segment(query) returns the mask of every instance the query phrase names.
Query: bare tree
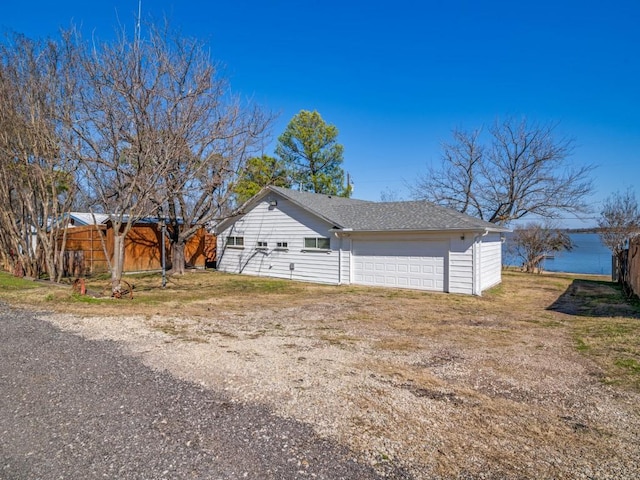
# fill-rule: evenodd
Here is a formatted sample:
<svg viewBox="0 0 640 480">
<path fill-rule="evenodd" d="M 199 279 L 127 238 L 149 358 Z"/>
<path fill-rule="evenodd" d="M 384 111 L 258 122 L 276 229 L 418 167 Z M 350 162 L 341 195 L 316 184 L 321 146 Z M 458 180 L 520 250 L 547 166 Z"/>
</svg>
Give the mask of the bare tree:
<svg viewBox="0 0 640 480">
<path fill-rule="evenodd" d="M 523 226 L 519 226 L 514 229 L 514 235 L 512 241 L 513 248 L 515 255 L 522 259 L 524 271 L 528 273 L 542 272 L 542 263 L 546 256 L 564 250 L 571 250 L 573 247 L 570 237 L 564 232 L 553 227 L 552 225 L 535 222 Z"/>
<path fill-rule="evenodd" d="M 630 188 L 623 193 L 616 192 L 607 198 L 604 202 L 600 217 L 598 221 L 599 233 L 602 243 L 609 248 L 616 259 L 616 264 L 620 270 L 623 263 L 623 253 L 630 239 L 640 234 L 640 209 L 634 191 Z M 621 281 L 624 281 L 624 276 L 619 273 L 615 276 Z"/>
<path fill-rule="evenodd" d="M 397 191 L 389 187 L 388 187 L 380 192 L 380 202 L 396 202 L 403 201 L 403 199 Z"/>
<path fill-rule="evenodd" d="M 154 85 L 154 95 L 162 98 L 166 113 L 152 127 L 158 132 L 162 146 L 159 152 L 159 183 L 152 201 L 168 224 L 167 232 L 172 248 L 172 273 L 183 274 L 185 266 L 185 247 L 190 238 L 201 228 L 224 214 L 225 209 L 233 194 L 233 185 L 240 171 L 244 168 L 247 158 L 263 146 L 265 133 L 272 119 L 257 108 L 244 103 L 230 92 L 228 82 L 218 74 L 218 68 L 211 60 L 202 42 L 176 36 L 167 30 L 159 30 L 152 25 L 149 36 L 158 62 L 165 73 L 161 81 Z"/>
<path fill-rule="evenodd" d="M 484 147 L 480 142 L 480 130 L 469 132 L 455 129 L 452 133 L 454 142 L 442 144 L 442 168 L 430 167 L 427 176 L 419 177 L 415 184 L 411 187 L 414 196 L 429 198 L 444 206 L 472 215 L 483 218 L 483 205 L 478 195 L 478 184 L 482 162 L 486 160 Z"/>
<path fill-rule="evenodd" d="M 74 87 L 66 73 L 67 63 L 59 44 L 52 42 L 36 42 L 19 35 L 14 35 L 0 46 L 0 187 L 0 241 L 5 263 L 16 271 L 36 278 L 46 271 L 51 281 L 59 281 L 63 271 L 63 255 L 66 227 L 65 215 L 71 207 L 74 196 L 76 163 L 61 146 L 60 138 L 66 134 L 59 116 L 69 108 L 69 93 Z"/>
<path fill-rule="evenodd" d="M 555 124 L 542 125 L 509 119 L 503 122 L 496 122 L 489 130 L 490 144 L 487 148 L 480 143 L 479 131 L 467 132 L 454 129 L 454 143 L 445 144 L 441 167 L 430 170 L 426 176 L 420 177 L 413 187 L 414 197 L 427 199 L 475 216 L 493 223 L 506 224 L 531 214 L 544 218 L 556 218 L 562 213 L 582 214 L 589 211 L 589 206 L 585 199 L 593 190 L 590 174 L 594 166 L 572 167 L 567 160 L 573 150 L 574 143 L 572 139 L 554 137 Z"/>
<path fill-rule="evenodd" d="M 227 81 L 219 77 L 204 45 L 174 33 L 166 23 L 161 27 L 149 24 L 143 37 L 131 39 L 122 31 L 117 42 L 94 44 L 89 48 L 77 34 L 69 49 L 77 53 L 78 77 L 82 79 L 75 96 L 76 106 L 75 115 L 70 120 L 75 136 L 71 143 L 82 163 L 85 176 L 83 198 L 92 198 L 97 208 L 109 215 L 114 234 L 114 249 L 111 261 L 112 284 L 114 293 L 119 290 L 123 270 L 125 238 L 133 225 L 146 217 L 168 223 L 167 234 L 171 243 L 173 271 L 184 273 L 186 243 L 199 229 L 218 216 L 232 194 L 232 183 L 247 158 L 262 142 L 269 120 L 259 109 L 246 106 L 229 92 Z"/>
<path fill-rule="evenodd" d="M 123 30 L 115 43 L 93 43 L 90 48 L 78 34 L 68 40 L 69 50 L 75 54 L 76 73 L 79 83 L 74 95 L 75 109 L 69 121 L 74 133 L 69 146 L 82 163 L 83 185 L 100 210 L 109 215 L 114 237 L 113 255 L 111 261 L 111 280 L 114 293 L 119 291 L 123 271 L 125 238 L 135 223 L 150 215 L 155 215 L 153 200 L 157 195 L 157 190 L 173 161 L 165 144 L 167 119 L 173 114 L 163 93 L 163 86 L 170 81 L 174 73 L 163 50 L 163 44 L 153 35 L 146 41 L 131 40 Z"/>
</svg>

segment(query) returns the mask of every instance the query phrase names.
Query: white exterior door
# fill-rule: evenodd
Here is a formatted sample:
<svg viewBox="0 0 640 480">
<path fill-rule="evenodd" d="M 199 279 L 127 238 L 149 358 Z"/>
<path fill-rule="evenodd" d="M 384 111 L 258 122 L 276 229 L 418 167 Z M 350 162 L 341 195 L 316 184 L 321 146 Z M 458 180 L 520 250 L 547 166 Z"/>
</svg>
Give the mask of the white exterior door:
<svg viewBox="0 0 640 480">
<path fill-rule="evenodd" d="M 437 291 L 445 291 L 445 259 L 447 258 L 448 242 L 444 241 L 389 241 L 376 241 L 354 240 L 352 248 L 353 258 L 353 283 L 366 285 L 407 288 Z"/>
</svg>

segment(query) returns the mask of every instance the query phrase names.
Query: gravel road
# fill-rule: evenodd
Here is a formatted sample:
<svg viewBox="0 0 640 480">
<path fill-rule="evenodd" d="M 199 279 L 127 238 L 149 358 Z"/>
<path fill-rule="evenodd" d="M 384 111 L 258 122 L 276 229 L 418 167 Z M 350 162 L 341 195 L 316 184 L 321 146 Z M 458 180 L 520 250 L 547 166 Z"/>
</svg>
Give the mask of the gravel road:
<svg viewBox="0 0 640 480">
<path fill-rule="evenodd" d="M 357 462 L 354 454 L 344 447 L 319 438 L 304 424 L 275 416 L 265 408 L 233 402 L 228 397 L 212 388 L 205 389 L 146 367 L 136 359 L 124 355 L 117 342 L 93 341 L 62 331 L 24 311 L 0 305 L 0 479 L 162 479 L 234 479 L 238 478 L 271 479 L 316 478 L 339 479 L 367 479 L 380 477 L 369 466 Z M 391 468 L 388 477 L 407 478 L 401 471 Z"/>
</svg>

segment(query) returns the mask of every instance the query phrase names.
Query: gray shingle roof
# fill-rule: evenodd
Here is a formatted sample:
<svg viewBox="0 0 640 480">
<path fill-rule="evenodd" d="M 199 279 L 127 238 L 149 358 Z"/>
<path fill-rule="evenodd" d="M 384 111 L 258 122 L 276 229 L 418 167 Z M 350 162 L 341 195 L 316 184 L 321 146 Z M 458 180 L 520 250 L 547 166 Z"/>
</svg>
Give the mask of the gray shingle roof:
<svg viewBox="0 0 640 480">
<path fill-rule="evenodd" d="M 298 191 L 277 187 L 268 187 L 268 189 L 279 194 L 341 229 L 348 229 L 356 231 L 432 231 L 455 230 L 477 230 L 508 231 L 508 229 L 499 226 L 453 210 L 425 201 L 381 202 L 374 202 Z"/>
</svg>

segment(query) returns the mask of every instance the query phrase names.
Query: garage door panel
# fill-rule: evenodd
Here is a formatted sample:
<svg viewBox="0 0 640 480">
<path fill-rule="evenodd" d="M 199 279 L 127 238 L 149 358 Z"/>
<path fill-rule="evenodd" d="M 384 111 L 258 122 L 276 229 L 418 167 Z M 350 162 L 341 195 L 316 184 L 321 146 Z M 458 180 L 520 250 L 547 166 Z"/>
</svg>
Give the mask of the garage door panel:
<svg viewBox="0 0 640 480">
<path fill-rule="evenodd" d="M 444 261 L 448 247 L 448 243 L 444 241 L 437 242 L 413 241 L 353 241 L 354 269 L 354 283 L 383 286 L 411 288 L 442 291 L 444 287 Z"/>
</svg>

